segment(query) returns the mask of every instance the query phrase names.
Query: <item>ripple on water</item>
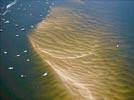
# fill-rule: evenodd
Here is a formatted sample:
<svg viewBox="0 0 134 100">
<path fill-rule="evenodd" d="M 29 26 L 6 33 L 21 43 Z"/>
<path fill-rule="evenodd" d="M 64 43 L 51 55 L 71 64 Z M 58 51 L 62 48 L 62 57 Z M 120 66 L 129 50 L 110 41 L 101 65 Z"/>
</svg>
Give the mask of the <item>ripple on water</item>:
<svg viewBox="0 0 134 100">
<path fill-rule="evenodd" d="M 128 98 L 133 98 L 132 94 L 134 91 L 129 85 L 134 82 L 130 80 L 134 77 L 128 79 L 129 74 L 131 76 L 128 71 L 123 71 L 122 66 L 126 65 L 129 66 L 129 65 L 125 60 L 121 51 L 122 47 L 117 43 L 124 43 L 121 36 L 119 36 L 117 32 L 108 31 L 108 29 L 113 27 L 112 23 L 109 24 L 104 21 L 96 21 L 101 19 L 96 19 L 92 20 L 93 16 L 85 13 L 80 9 L 75 9 L 75 6 L 68 8 L 61 6 L 51 9 L 50 16 L 40 23 L 37 26 L 30 35 L 29 38 L 32 45 L 46 63 L 48 63 L 51 67 L 57 74 L 68 89 L 76 98 L 76 100 L 80 99 L 81 100 L 125 100 Z M 127 78 L 123 77 L 126 76 Z M 118 49 L 117 47 L 118 44 Z"/>
</svg>

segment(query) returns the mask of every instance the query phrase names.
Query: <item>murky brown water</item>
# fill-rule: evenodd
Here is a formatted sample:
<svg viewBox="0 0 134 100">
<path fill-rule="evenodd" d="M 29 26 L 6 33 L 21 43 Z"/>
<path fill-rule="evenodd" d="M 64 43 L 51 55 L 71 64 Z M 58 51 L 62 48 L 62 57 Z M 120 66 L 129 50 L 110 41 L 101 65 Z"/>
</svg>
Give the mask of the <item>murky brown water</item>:
<svg viewBox="0 0 134 100">
<path fill-rule="evenodd" d="M 56 73 L 57 77 L 61 78 L 61 84 L 66 87 L 66 90 L 70 92 L 77 100 L 130 100 L 134 99 L 134 84 L 133 69 L 130 72 L 126 67 L 134 68 L 133 67 L 134 63 L 127 59 L 134 59 L 134 58 L 129 55 L 123 51 L 127 48 L 133 48 L 131 44 L 129 46 L 126 42 L 127 37 L 124 35 L 120 35 L 121 31 L 121 25 L 120 20 L 118 20 L 119 15 L 117 15 L 118 11 L 116 11 L 119 1 L 106 1 L 106 5 L 101 2 L 96 0 L 94 1 L 87 0 L 82 1 L 72 0 L 62 1 L 57 4 L 50 12 L 48 16 L 43 21 L 39 23 L 29 36 L 29 39 L 32 45 L 35 50 L 40 56 L 44 61 L 46 63 L 50 65 L 50 69 L 53 69 Z M 64 96 L 63 96 L 61 100 L 64 100 Z"/>
</svg>

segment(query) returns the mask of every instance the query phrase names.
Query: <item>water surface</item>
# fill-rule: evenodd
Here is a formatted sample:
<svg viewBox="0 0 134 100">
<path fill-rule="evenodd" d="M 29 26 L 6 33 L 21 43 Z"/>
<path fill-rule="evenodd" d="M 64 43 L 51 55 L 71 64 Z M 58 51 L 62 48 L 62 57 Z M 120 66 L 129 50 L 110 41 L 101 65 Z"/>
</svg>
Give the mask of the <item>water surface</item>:
<svg viewBox="0 0 134 100">
<path fill-rule="evenodd" d="M 78 100 L 134 100 L 134 76 L 133 78 L 134 70 L 134 51 L 133 41 L 134 37 L 134 28 L 133 30 L 134 22 L 134 16 L 133 12 L 134 8 L 134 1 L 130 0 L 95 0 L 63 0 L 61 1 L 57 1 L 56 6 L 53 8 L 45 19 L 37 25 L 35 29 L 29 34 L 29 39 L 34 49 L 40 56 L 44 61 L 45 63 L 49 64 L 50 68 L 54 70 L 68 91 Z M 61 99 L 64 100 L 64 97 Z"/>
</svg>

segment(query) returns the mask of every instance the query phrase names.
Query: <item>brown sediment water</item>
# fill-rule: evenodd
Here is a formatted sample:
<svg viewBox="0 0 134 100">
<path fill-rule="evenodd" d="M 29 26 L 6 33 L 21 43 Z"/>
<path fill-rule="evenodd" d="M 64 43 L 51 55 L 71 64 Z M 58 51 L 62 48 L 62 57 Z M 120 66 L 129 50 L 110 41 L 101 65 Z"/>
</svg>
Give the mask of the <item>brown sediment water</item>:
<svg viewBox="0 0 134 100">
<path fill-rule="evenodd" d="M 78 3 L 77 0 L 70 1 L 70 0 L 64 4 L 60 4 L 52 9 L 47 17 L 37 25 L 35 29 L 29 34 L 29 40 L 34 49 L 39 55 L 45 63 L 49 65 L 50 69 L 54 70 L 56 76 L 61 79 L 61 84 L 67 88 L 65 89 L 73 95 L 76 100 L 126 100 L 133 97 L 132 95 L 134 91 L 133 87 L 128 86 L 133 83 L 133 78 L 132 73 L 127 72 L 127 70 L 123 69 L 123 66 L 132 66 L 126 60 L 126 55 L 121 51 L 126 45 L 124 40 L 124 37 L 119 35 L 117 31 L 113 29 L 117 23 L 104 21 L 99 16 L 95 16 L 89 13 L 85 13 L 91 8 L 87 5 L 83 6 L 84 4 L 79 1 Z M 61 100 L 65 100 L 63 96 Z M 86 10 L 84 8 L 87 6 Z M 59 90 L 54 90 L 57 91 Z"/>
</svg>

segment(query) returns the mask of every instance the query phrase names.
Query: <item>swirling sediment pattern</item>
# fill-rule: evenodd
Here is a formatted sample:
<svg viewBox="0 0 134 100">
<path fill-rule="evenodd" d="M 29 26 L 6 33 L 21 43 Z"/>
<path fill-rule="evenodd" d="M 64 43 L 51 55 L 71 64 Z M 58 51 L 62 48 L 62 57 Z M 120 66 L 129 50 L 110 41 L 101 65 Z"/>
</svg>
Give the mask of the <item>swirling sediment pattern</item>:
<svg viewBox="0 0 134 100">
<path fill-rule="evenodd" d="M 51 69 L 52 69 L 57 73 L 57 77 L 61 78 L 61 81 L 66 87 L 69 92 L 78 100 L 133 100 L 134 89 L 133 82 L 134 84 L 133 69 L 129 71 L 126 67 L 131 67 L 134 65 L 125 59 L 130 58 L 122 52 L 123 48 L 127 47 L 124 40 L 125 37 L 119 35 L 118 33 L 119 31 L 115 29 L 115 25 L 118 27 L 117 23 L 105 21 L 95 13 L 90 13 L 91 11 L 90 5 L 82 3 L 82 1 L 76 2 L 78 0 L 73 0 L 73 2 L 69 1 L 64 4 L 60 4 L 53 8 L 50 12 L 48 16 L 43 21 L 39 23 L 29 36 L 29 39 L 32 45 L 35 50 L 41 57 L 45 62 L 49 64 Z M 98 2 L 93 3 L 98 5 Z M 86 3 L 90 3 L 89 1 Z"/>
</svg>

